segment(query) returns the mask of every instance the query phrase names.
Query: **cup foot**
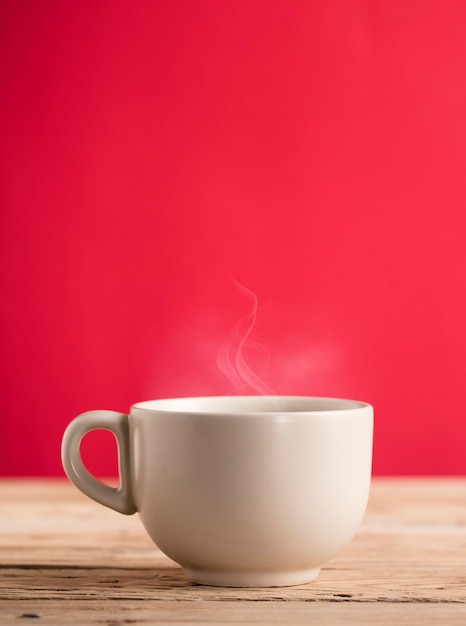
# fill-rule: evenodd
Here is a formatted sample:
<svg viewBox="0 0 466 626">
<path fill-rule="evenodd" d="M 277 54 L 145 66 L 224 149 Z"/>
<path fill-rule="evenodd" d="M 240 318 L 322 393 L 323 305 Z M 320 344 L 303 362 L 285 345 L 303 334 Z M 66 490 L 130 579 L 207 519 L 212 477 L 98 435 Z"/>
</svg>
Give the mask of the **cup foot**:
<svg viewBox="0 0 466 626">
<path fill-rule="evenodd" d="M 321 568 L 284 572 L 239 572 L 215 571 L 187 568 L 183 568 L 190 581 L 199 584 L 212 586 L 233 587 L 280 587 L 300 585 L 313 581 L 319 574 Z"/>
</svg>

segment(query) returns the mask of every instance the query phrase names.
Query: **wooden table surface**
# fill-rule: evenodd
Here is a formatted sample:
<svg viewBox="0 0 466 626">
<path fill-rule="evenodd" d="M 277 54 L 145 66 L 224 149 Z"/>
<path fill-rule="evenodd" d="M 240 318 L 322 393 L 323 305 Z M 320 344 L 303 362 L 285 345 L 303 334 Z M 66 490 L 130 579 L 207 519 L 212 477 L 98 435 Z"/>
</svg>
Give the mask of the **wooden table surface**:
<svg viewBox="0 0 466 626">
<path fill-rule="evenodd" d="M 0 624 L 6 626 L 30 623 L 117 626 L 158 623 L 175 624 L 359 624 L 417 624 L 466 625 L 466 478 L 448 479 L 379 479 L 373 481 L 368 511 L 359 532 L 348 547 L 324 567 L 316 581 L 306 585 L 287 588 L 243 589 L 204 587 L 189 583 L 180 568 L 161 553 L 147 537 L 137 516 L 122 516 L 89 500 L 64 480 L 0 480 Z"/>
</svg>

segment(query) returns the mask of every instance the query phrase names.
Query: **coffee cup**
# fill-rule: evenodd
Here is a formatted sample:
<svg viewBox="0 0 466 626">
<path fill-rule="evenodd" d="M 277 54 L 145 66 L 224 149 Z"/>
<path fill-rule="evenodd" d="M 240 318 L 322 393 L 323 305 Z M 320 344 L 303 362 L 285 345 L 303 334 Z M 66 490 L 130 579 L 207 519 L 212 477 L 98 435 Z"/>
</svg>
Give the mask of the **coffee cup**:
<svg viewBox="0 0 466 626">
<path fill-rule="evenodd" d="M 67 476 L 84 493 L 101 504 L 125 514 L 138 513 L 147 532 L 157 546 L 171 559 L 181 565 L 191 581 L 214 586 L 265 587 L 297 585 L 312 581 L 325 563 L 335 556 L 353 537 L 364 515 L 369 493 L 372 457 L 373 409 L 369 404 L 345 399 L 287 396 L 227 396 L 168 399 L 142 402 L 132 406 L 129 414 L 100 410 L 84 413 L 71 422 L 65 431 L 62 444 L 62 461 Z M 93 477 L 84 466 L 80 453 L 80 443 L 85 434 L 97 428 L 113 432 L 118 445 L 120 485 L 114 489 Z"/>
</svg>

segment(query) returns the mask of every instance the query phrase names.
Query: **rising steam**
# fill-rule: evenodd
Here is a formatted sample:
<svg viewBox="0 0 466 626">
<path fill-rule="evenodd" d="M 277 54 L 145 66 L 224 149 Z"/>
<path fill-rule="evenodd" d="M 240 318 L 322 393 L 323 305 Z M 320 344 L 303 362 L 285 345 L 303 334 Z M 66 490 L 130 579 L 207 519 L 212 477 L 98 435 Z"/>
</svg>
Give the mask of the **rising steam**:
<svg viewBox="0 0 466 626">
<path fill-rule="evenodd" d="M 220 348 L 217 355 L 217 364 L 220 370 L 230 381 L 233 387 L 232 393 L 238 393 L 252 390 L 261 395 L 275 395 L 274 391 L 253 371 L 247 362 L 244 352 L 251 350 L 262 353 L 268 361 L 268 351 L 264 347 L 249 338 L 256 323 L 258 308 L 258 300 L 257 295 L 233 279 L 234 283 L 242 295 L 249 299 L 252 305 L 250 312 L 241 319 L 235 326 L 227 339 Z"/>
</svg>

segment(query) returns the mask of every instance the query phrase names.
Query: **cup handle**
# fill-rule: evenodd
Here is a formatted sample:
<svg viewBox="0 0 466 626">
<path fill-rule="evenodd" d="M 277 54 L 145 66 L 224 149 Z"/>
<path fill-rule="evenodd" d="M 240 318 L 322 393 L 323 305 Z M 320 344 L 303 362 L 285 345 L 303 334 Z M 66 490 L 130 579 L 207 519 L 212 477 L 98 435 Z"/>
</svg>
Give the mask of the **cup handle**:
<svg viewBox="0 0 466 626">
<path fill-rule="evenodd" d="M 128 416 L 114 411 L 102 410 L 85 412 L 76 418 L 67 427 L 63 436 L 61 454 L 63 467 L 66 474 L 72 483 L 85 494 L 96 501 L 123 514 L 134 514 L 136 510 L 131 490 L 130 467 L 129 432 Z M 80 452 L 80 443 L 83 437 L 89 432 L 98 429 L 109 430 L 116 437 L 118 449 L 118 464 L 120 480 L 120 484 L 116 489 L 106 485 L 90 474 L 83 464 Z"/>
</svg>

